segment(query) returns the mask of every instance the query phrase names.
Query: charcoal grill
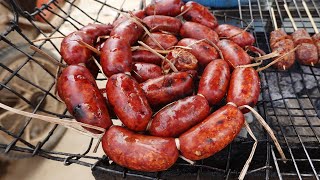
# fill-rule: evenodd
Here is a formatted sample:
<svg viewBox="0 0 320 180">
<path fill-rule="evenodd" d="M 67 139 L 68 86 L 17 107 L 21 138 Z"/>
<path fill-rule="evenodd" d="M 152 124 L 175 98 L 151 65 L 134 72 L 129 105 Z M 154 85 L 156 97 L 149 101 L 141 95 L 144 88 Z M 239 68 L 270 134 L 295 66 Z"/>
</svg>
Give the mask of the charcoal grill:
<svg viewBox="0 0 320 180">
<path fill-rule="evenodd" d="M 300 65 L 296 63 L 288 72 L 280 72 L 270 68 L 260 73 L 262 90 L 257 109 L 274 130 L 288 159 L 286 163 L 279 156 L 267 135 L 257 123 L 253 122 L 254 132 L 258 139 L 258 147 L 247 174 L 246 178 L 285 179 L 320 179 L 320 173 L 320 68 Z M 93 175 L 98 179 L 106 178 L 153 179 L 182 179 L 187 178 L 216 179 L 233 179 L 237 177 L 248 156 L 254 141 L 249 138 L 238 138 L 222 151 L 207 159 L 197 161 L 195 165 L 191 165 L 180 159 L 173 167 L 166 171 L 155 173 L 143 173 L 126 169 L 109 162 L 108 156 L 96 157 L 86 155 L 93 147 L 93 139 L 88 144 L 86 152 L 68 153 L 61 149 L 57 151 L 46 150 L 44 147 L 57 131 L 57 126 L 53 126 L 44 137 L 35 144 L 32 144 L 22 137 L 26 129 L 34 119 L 27 119 L 19 131 L 14 133 L 0 125 L 0 131 L 12 137 L 12 141 L 8 143 L 0 143 L 0 151 L 4 154 L 20 152 L 30 157 L 35 155 L 60 162 L 65 165 L 77 164 L 91 168 Z M 12 93 L 16 98 L 21 99 L 33 109 L 33 113 L 41 112 L 61 118 L 68 117 L 65 112 L 53 112 L 44 108 L 40 105 L 49 98 L 53 101 L 58 101 L 52 90 L 54 86 L 54 78 L 50 87 L 40 87 L 34 82 L 18 75 L 20 71 L 30 62 L 35 62 L 35 52 L 31 52 L 21 48 L 16 42 L 10 39 L 10 34 L 17 33 L 26 44 L 35 44 L 21 30 L 18 24 L 19 18 L 24 17 L 32 24 L 39 34 L 45 37 L 64 36 L 70 33 L 63 30 L 63 26 L 69 26 L 76 30 L 84 26 L 88 22 L 105 23 L 114 19 L 120 14 L 113 13 L 113 18 L 109 19 L 105 16 L 110 14 L 113 9 L 118 9 L 122 7 L 113 7 L 111 0 L 90 0 L 90 4 L 99 4 L 99 9 L 80 9 L 76 0 L 66 0 L 63 7 L 60 1 L 52 0 L 31 12 L 22 10 L 17 2 L 13 0 L 9 2 L 14 18 L 7 30 L 1 33 L 0 42 L 14 48 L 16 52 L 22 53 L 26 60 L 14 69 L 10 69 L 0 60 L 1 71 L 10 74 L 4 79 L 0 79 L 0 94 L 6 91 Z M 242 5 L 239 0 L 239 7 L 235 9 L 213 9 L 220 23 L 226 23 L 235 25 L 245 28 L 248 22 L 254 21 L 250 30 L 256 38 L 256 46 L 270 53 L 269 34 L 273 28 L 269 7 L 273 7 L 279 27 L 284 28 L 287 33 L 293 33 L 293 28 L 283 7 L 284 2 L 280 0 L 276 1 L 270 0 L 250 0 Z M 315 33 L 300 0 L 288 0 L 287 3 L 296 23 L 299 28 L 306 28 L 310 34 Z M 30 101 L 14 87 L 9 86 L 13 78 L 18 78 L 27 84 L 39 90 L 43 95 L 35 103 Z M 320 27 L 320 2 L 316 0 L 308 0 L 307 4 L 318 27 Z M 49 48 L 54 53 L 59 53 L 59 48 L 52 39 L 35 43 L 40 49 Z M 36 16 L 54 29 L 49 33 L 44 32 L 33 22 Z M 55 15 L 52 21 L 45 20 L 49 12 Z M 40 64 L 53 79 L 55 75 Z M 142 2 L 137 1 L 137 7 L 142 7 Z M 89 16 L 90 11 L 94 11 L 96 16 Z M 97 81 L 104 81 L 104 78 L 98 78 Z"/>
</svg>

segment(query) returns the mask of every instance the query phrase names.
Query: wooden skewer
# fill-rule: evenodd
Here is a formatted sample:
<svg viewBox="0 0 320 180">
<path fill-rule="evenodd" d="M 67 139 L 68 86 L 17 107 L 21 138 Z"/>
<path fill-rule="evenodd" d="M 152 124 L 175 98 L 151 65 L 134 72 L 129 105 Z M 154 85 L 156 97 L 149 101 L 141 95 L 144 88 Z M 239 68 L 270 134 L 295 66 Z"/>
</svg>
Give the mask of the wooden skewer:
<svg viewBox="0 0 320 180">
<path fill-rule="evenodd" d="M 101 54 L 99 50 L 98 50 L 92 46 L 81 40 L 76 41 L 83 46 L 84 46 L 95 53 L 99 55 Z"/>
<path fill-rule="evenodd" d="M 270 9 L 272 20 L 274 27 L 275 30 L 278 30 L 278 28 L 275 15 L 274 12 L 273 7 L 270 7 Z"/>
<path fill-rule="evenodd" d="M 40 49 L 35 46 L 31 45 L 30 48 L 43 56 L 47 58 L 54 64 L 56 65 L 64 68 L 68 66 L 65 64 L 60 63 L 60 62 L 52 57 L 48 54 L 44 52 L 44 51 Z"/>
<path fill-rule="evenodd" d="M 308 16 L 308 18 L 309 18 L 315 32 L 317 35 L 319 33 L 318 29 L 311 14 L 307 5 L 304 0 L 302 0 L 302 3 Z"/>
<path fill-rule="evenodd" d="M 295 31 L 298 29 L 295 23 L 291 14 L 287 5 L 287 3 L 284 3 L 284 7 L 287 13 L 290 20 Z"/>
</svg>

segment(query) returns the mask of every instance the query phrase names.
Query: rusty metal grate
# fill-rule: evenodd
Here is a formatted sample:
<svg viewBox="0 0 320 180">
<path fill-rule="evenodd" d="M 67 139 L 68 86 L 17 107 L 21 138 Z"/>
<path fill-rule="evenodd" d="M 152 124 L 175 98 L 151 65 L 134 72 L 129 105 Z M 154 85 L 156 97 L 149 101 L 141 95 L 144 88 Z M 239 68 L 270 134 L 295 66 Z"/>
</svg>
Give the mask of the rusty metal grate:
<svg viewBox="0 0 320 180">
<path fill-rule="evenodd" d="M 255 133 L 259 141 L 257 150 L 248 172 L 248 177 L 258 177 L 268 179 L 278 178 L 283 179 L 289 178 L 298 179 L 308 178 L 313 179 L 319 179 L 320 173 L 320 67 L 303 66 L 296 63 L 293 68 L 286 72 L 279 72 L 272 69 L 268 69 L 260 73 L 262 93 L 257 108 L 261 114 L 274 129 L 288 159 L 287 164 L 282 161 L 272 145 L 269 138 L 259 125 L 254 122 L 252 124 Z M 21 53 L 26 59 L 14 68 L 10 68 L 0 60 L 0 72 L 5 72 L 9 75 L 4 79 L 0 79 L 0 94 L 9 93 L 14 97 L 20 99 L 31 108 L 34 113 L 41 112 L 62 118 L 67 117 L 66 112 L 55 112 L 44 108 L 40 105 L 49 99 L 53 101 L 58 101 L 52 91 L 55 84 L 54 78 L 55 74 L 41 64 L 37 64 L 51 77 L 49 87 L 42 87 L 33 81 L 18 74 L 31 62 L 36 63 L 33 59 L 36 54 L 21 48 L 21 44 L 12 40 L 9 34 L 16 33 L 22 40 L 23 44 L 32 44 L 31 39 L 24 34 L 16 20 L 22 16 L 31 22 L 38 33 L 46 37 L 61 35 L 67 35 L 62 29 L 63 26 L 69 26 L 76 30 L 84 25 L 83 19 L 99 23 L 104 22 L 103 16 L 111 11 L 112 5 L 108 0 L 91 0 L 90 2 L 100 6 L 95 16 L 89 16 L 90 9 L 79 9 L 76 0 L 66 0 L 65 4 L 70 8 L 65 9 L 60 2 L 53 0 L 32 12 L 27 12 L 20 9 L 15 0 L 9 6 L 14 13 L 15 21 L 11 21 L 9 28 L 0 35 L 0 43 L 13 48 L 15 53 Z M 193 167 L 180 159 L 173 167 L 166 171 L 157 173 L 143 173 L 125 169 L 114 164 L 110 164 L 107 157 L 95 157 L 87 155 L 93 144 L 93 139 L 89 141 L 85 152 L 69 153 L 63 151 L 55 152 L 43 148 L 57 131 L 58 126 L 53 126 L 44 137 L 35 144 L 28 142 L 23 135 L 33 119 L 27 119 L 19 131 L 14 133 L 1 125 L 0 131 L 12 137 L 12 142 L 0 144 L 0 151 L 9 155 L 13 152 L 20 152 L 27 156 L 37 155 L 50 159 L 63 162 L 65 166 L 74 163 L 92 168 L 92 172 L 96 178 L 121 177 L 153 179 L 157 178 L 164 179 L 174 178 L 179 179 L 195 177 L 204 178 L 215 177 L 219 179 L 232 179 L 236 178 L 250 152 L 253 142 L 250 138 L 238 138 L 225 149 L 212 157 L 198 162 Z M 283 7 L 284 1 L 262 0 L 250 0 L 246 3 L 241 4 L 239 0 L 239 7 L 235 9 L 213 9 L 220 23 L 227 23 L 243 27 L 253 20 L 251 31 L 257 40 L 255 45 L 270 53 L 269 35 L 273 28 L 269 7 L 273 6 L 279 27 L 283 27 L 287 33 L 293 33 L 293 28 Z M 304 27 L 312 34 L 314 32 L 300 0 L 286 1 L 299 29 Z M 43 93 L 42 97 L 35 105 L 23 94 L 10 83 L 16 78 Z M 318 27 L 320 27 L 320 1 L 310 0 L 307 4 Z M 36 15 L 55 30 L 50 33 L 45 33 L 37 25 L 33 23 Z M 39 49 L 50 47 L 53 53 L 58 53 L 59 49 L 52 40 L 47 40 L 38 45 Z M 56 23 L 46 20 L 45 10 L 55 15 L 60 22 Z M 71 10 L 76 11 L 80 15 L 74 16 Z M 98 78 L 97 81 L 103 81 L 103 78 Z M 119 15 L 114 12 L 115 18 Z M 136 2 L 140 5 L 141 1 Z"/>
</svg>

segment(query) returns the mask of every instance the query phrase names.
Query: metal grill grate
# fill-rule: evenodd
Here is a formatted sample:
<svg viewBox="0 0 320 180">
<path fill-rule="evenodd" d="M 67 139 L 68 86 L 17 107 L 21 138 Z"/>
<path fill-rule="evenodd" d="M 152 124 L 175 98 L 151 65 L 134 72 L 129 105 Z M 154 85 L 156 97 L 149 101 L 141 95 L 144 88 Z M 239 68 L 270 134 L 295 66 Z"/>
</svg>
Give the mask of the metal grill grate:
<svg viewBox="0 0 320 180">
<path fill-rule="evenodd" d="M 287 164 L 282 161 L 270 142 L 269 138 L 259 125 L 253 122 L 254 131 L 259 140 L 258 147 L 247 176 L 254 177 L 261 177 L 266 179 L 285 178 L 301 179 L 307 177 L 319 179 L 320 163 L 320 74 L 320 68 L 304 66 L 297 64 L 287 72 L 279 72 L 269 68 L 260 74 L 262 93 L 257 108 L 266 121 L 271 124 L 279 139 L 288 159 Z M 121 8 L 112 6 L 111 0 L 91 0 L 90 3 L 98 5 L 99 9 L 80 9 L 76 0 L 68 0 L 63 3 L 53 0 L 31 13 L 21 10 L 16 2 L 12 1 L 11 8 L 14 13 L 15 20 L 9 26 L 0 36 L 0 45 L 13 49 L 9 53 L 19 53 L 24 57 L 23 61 L 13 68 L 0 60 L 0 72 L 7 72 L 5 78 L 0 77 L 0 95 L 9 94 L 11 98 L 19 99 L 34 113 L 43 113 L 62 118 L 69 117 L 64 110 L 57 112 L 42 105 L 47 101 L 59 103 L 53 91 L 55 84 L 55 71 L 50 70 L 48 66 L 35 60 L 36 53 L 23 47 L 32 43 L 31 38 L 26 35 L 17 22 L 23 15 L 35 28 L 38 33 L 45 37 L 64 36 L 71 32 L 64 30 L 65 26 L 72 27 L 73 31 L 90 22 L 104 23 L 113 20 L 107 18 L 112 12 L 111 8 Z M 144 173 L 128 170 L 113 164 L 109 164 L 107 157 L 95 157 L 86 155 L 92 149 L 93 139 L 91 139 L 86 150 L 77 154 L 64 152 L 62 148 L 60 152 L 49 151 L 44 147 L 56 133 L 59 126 L 52 126 L 46 134 L 34 144 L 30 143 L 24 136 L 28 127 L 35 119 L 26 119 L 20 129 L 14 132 L 0 125 L 0 132 L 6 134 L 11 137 L 11 141 L 7 143 L 0 143 L 0 151 L 9 154 L 15 152 L 19 152 L 27 156 L 37 155 L 46 158 L 63 162 L 66 166 L 75 163 L 92 168 L 94 176 L 101 178 L 109 176 L 152 179 L 157 178 L 172 178 L 181 179 L 189 177 L 195 177 L 206 178 L 214 176 L 218 178 L 232 179 L 236 178 L 250 152 L 249 152 L 254 142 L 250 139 L 239 138 L 222 151 L 212 157 L 198 162 L 193 167 L 180 159 L 173 167 L 166 171 L 157 173 Z M 244 4 L 239 3 L 239 9 L 219 9 L 214 11 L 220 23 L 227 23 L 243 27 L 249 22 L 253 20 L 251 31 L 257 40 L 255 45 L 269 53 L 269 34 L 273 29 L 269 8 L 271 5 L 274 9 L 279 27 L 283 27 L 287 33 L 293 33 L 293 28 L 283 7 L 284 1 L 262 0 L 250 0 Z M 286 1 L 298 27 L 299 28 L 306 28 L 310 33 L 314 33 L 300 0 Z M 48 84 L 44 87 L 31 78 L 25 77 L 22 73 L 31 63 L 35 66 L 39 66 L 48 76 Z M 26 86 L 30 86 L 43 94 L 34 104 L 29 97 L 14 86 L 12 82 L 21 82 Z M 47 40 L 36 44 L 39 48 L 49 50 L 58 57 L 59 49 L 57 45 L 62 40 Z M 320 2 L 313 0 L 306 2 L 316 23 L 320 28 Z M 49 33 L 44 32 L 32 19 L 36 16 L 44 21 L 45 23 L 54 29 Z M 45 20 L 49 12 L 55 15 L 53 22 Z M 17 34 L 19 42 L 12 39 L 11 34 Z M 96 12 L 94 17 L 89 15 L 91 11 Z M 141 7 L 141 2 L 137 1 L 137 8 Z M 112 17 L 117 17 L 118 13 L 114 13 Z M 106 80 L 98 77 L 98 81 Z M 0 54 L 6 54 L 3 49 Z M 123 2 L 125 7 L 128 2 Z"/>
</svg>

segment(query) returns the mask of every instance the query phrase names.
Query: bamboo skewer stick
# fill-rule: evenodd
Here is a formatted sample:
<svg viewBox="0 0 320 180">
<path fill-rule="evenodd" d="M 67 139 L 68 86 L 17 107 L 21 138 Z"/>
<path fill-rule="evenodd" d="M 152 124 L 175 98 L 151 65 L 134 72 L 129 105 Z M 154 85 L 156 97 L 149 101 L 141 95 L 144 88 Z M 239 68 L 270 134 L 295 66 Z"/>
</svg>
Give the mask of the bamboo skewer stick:
<svg viewBox="0 0 320 180">
<path fill-rule="evenodd" d="M 319 32 L 317 27 L 311 14 L 308 7 L 307 6 L 307 5 L 304 0 L 302 0 L 302 3 L 307 14 L 310 21 L 315 32 L 315 34 L 318 34 Z"/>
<path fill-rule="evenodd" d="M 269 7 L 271 8 L 269 9 L 271 14 L 272 22 L 273 22 L 274 30 L 278 30 L 278 28 L 275 15 L 273 7 Z"/>
<path fill-rule="evenodd" d="M 291 14 L 287 5 L 287 3 L 284 3 L 284 7 L 290 20 L 295 31 L 298 29 Z"/>
</svg>

